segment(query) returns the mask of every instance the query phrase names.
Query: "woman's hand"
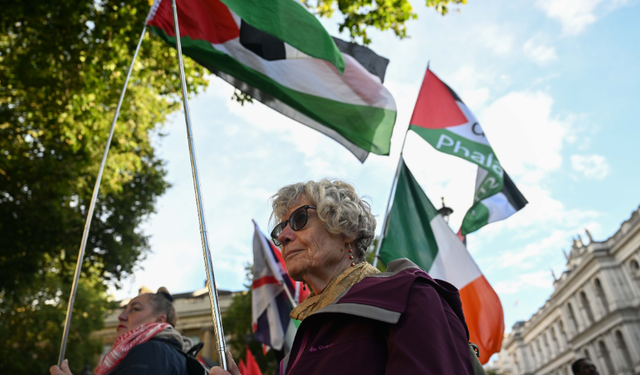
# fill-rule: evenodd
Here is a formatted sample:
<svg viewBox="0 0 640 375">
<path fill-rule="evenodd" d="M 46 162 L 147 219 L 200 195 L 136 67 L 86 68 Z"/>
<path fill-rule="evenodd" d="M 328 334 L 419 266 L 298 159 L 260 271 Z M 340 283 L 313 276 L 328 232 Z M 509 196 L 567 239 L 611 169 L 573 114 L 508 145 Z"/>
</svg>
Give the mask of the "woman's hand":
<svg viewBox="0 0 640 375">
<path fill-rule="evenodd" d="M 73 375 L 70 370 L 69 368 L 68 361 L 66 358 L 62 363 L 61 368 L 56 365 L 51 366 L 50 369 L 50 374 L 53 375 Z"/>
<path fill-rule="evenodd" d="M 225 371 L 222 367 L 217 366 L 210 369 L 209 374 L 210 375 L 241 375 L 237 366 L 230 352 L 228 350 L 226 353 L 227 362 L 229 367 L 229 372 Z M 52 372 L 52 375 L 62 375 L 62 373 L 60 374 L 53 374 Z"/>
</svg>

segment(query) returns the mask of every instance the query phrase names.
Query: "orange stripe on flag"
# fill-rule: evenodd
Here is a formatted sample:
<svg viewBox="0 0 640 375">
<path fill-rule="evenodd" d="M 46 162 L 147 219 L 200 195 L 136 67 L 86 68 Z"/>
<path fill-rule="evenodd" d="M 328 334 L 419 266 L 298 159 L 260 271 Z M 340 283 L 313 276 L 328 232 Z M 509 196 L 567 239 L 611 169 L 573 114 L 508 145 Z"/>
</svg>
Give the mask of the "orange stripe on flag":
<svg viewBox="0 0 640 375">
<path fill-rule="evenodd" d="M 465 318 L 470 334 L 470 341 L 478 346 L 480 351 L 480 356 L 479 360 L 483 364 L 487 363 L 491 355 L 500 351 L 505 329 L 503 311 L 500 299 L 484 276 L 480 276 L 465 286 L 460 290 L 460 294 Z"/>
</svg>

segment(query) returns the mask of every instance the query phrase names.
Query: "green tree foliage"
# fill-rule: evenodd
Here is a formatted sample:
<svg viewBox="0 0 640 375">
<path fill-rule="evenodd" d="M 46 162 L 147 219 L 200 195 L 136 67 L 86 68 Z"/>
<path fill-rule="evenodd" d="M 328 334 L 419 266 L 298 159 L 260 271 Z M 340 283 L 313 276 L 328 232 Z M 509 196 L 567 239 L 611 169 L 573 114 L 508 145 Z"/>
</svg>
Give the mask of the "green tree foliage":
<svg viewBox="0 0 640 375">
<path fill-rule="evenodd" d="M 254 339 L 252 327 L 252 293 L 251 289 L 252 273 L 252 266 L 248 264 L 245 268 L 248 283 L 244 286 L 247 290 L 235 295 L 229 308 L 223 318 L 223 327 L 225 334 L 229 339 L 227 342 L 228 348 L 232 353 L 234 359 L 238 364 L 241 358 L 246 362 L 246 347 L 248 346 L 256 360 L 263 374 L 275 374 L 279 363 L 276 359 L 273 350 L 269 351 L 265 357 L 262 352 L 262 344 Z"/>
<path fill-rule="evenodd" d="M 67 297 L 70 292 L 70 286 L 62 280 L 55 270 L 60 266 L 57 262 L 49 269 L 42 272 L 40 277 L 17 297 L 0 303 L 0 336 L 5 344 L 0 345 L 0 369 L 2 373 L 47 374 L 50 366 L 56 362 L 63 328 L 60 323 L 66 318 Z M 67 350 L 72 372 L 78 375 L 88 361 L 94 368 L 94 356 L 102 351 L 102 343 L 98 340 L 92 339 L 88 333 L 99 328 L 108 307 L 112 307 L 108 301 L 104 283 L 95 276 L 81 278 L 75 303 Z"/>
<path fill-rule="evenodd" d="M 391 30 L 401 39 L 407 37 L 406 22 L 418 18 L 409 0 L 303 0 L 304 4 L 318 16 L 329 18 L 333 16 L 337 9 L 342 15 L 342 20 L 339 24 L 339 31 L 348 30 L 352 40 L 359 41 L 365 45 L 371 44 L 371 40 L 368 36 L 367 29 L 372 28 L 384 31 Z M 433 8 L 442 15 L 448 14 L 451 5 L 466 4 L 467 0 L 426 0 L 426 6 Z"/>
<path fill-rule="evenodd" d="M 0 373 L 38 373 L 24 370 L 39 363 L 46 367 L 56 362 L 69 290 L 93 187 L 119 95 L 149 8 L 148 0 L 120 2 L 94 0 L 16 1 L 4 5 L 0 17 L 0 271 Z M 175 51 L 155 36 L 147 35 L 143 42 L 116 128 L 88 241 L 69 345 L 69 361 L 82 369 L 87 359 L 93 361 L 100 348 L 86 342 L 89 332 L 100 327 L 106 305 L 105 283 L 115 283 L 132 270 L 148 249 L 148 239 L 139 229 L 140 224 L 154 209 L 155 200 L 168 188 L 163 163 L 155 154 L 152 140 L 169 113 L 179 109 L 179 74 Z M 203 69 L 187 58 L 185 62 L 189 92 L 194 93 L 207 84 Z"/>
</svg>

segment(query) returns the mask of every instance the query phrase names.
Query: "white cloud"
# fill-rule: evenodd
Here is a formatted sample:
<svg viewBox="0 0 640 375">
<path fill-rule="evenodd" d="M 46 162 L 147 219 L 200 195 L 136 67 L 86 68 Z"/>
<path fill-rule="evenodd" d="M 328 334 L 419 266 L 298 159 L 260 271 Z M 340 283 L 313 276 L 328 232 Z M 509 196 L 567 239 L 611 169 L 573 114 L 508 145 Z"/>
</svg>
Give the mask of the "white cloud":
<svg viewBox="0 0 640 375">
<path fill-rule="evenodd" d="M 483 44 L 497 55 L 503 56 L 507 55 L 511 52 L 514 41 L 514 38 L 512 34 L 506 30 L 501 29 L 494 25 L 482 26 L 482 27 L 478 35 L 480 37 Z"/>
<path fill-rule="evenodd" d="M 501 163 L 510 175 L 518 176 L 521 182 L 530 183 L 536 183 L 542 180 L 547 173 L 560 168 L 562 161 L 561 151 L 564 144 L 568 139 L 571 124 L 569 120 L 551 116 L 551 110 L 553 103 L 552 97 L 544 92 L 512 92 L 493 102 L 485 112 L 481 122 L 493 147 L 500 159 Z"/>
<path fill-rule="evenodd" d="M 451 85 L 468 107 L 473 110 L 483 107 L 489 98 L 490 96 L 490 89 L 484 85 L 486 84 L 495 82 L 495 76 L 484 73 L 478 72 L 474 65 L 463 65 L 454 72 L 447 81 L 448 84 Z"/>
<path fill-rule="evenodd" d="M 601 8 L 606 5 L 606 11 L 610 11 L 627 2 L 624 0 L 538 0 L 536 4 L 538 8 L 542 9 L 549 18 L 553 18 L 559 20 L 562 26 L 563 33 L 567 35 L 577 35 L 584 31 L 587 27 L 595 22 L 600 15 L 596 13 L 597 8 Z"/>
<path fill-rule="evenodd" d="M 557 60 L 557 56 L 555 48 L 552 46 L 548 46 L 538 40 L 535 37 L 530 39 L 525 43 L 523 47 L 523 51 L 526 57 L 533 61 L 537 64 L 541 66 L 547 65 L 553 61 Z"/>
<path fill-rule="evenodd" d="M 538 271 L 520 275 L 516 280 L 502 281 L 496 283 L 494 288 L 498 294 L 513 294 L 521 292 L 531 287 L 538 288 L 551 289 L 552 285 L 552 277 L 550 271 Z"/>
<path fill-rule="evenodd" d="M 583 173 L 585 177 L 590 179 L 603 180 L 609 173 L 610 167 L 604 156 L 595 154 L 591 155 L 571 155 L 571 163 L 572 167 L 575 171 Z"/>
</svg>

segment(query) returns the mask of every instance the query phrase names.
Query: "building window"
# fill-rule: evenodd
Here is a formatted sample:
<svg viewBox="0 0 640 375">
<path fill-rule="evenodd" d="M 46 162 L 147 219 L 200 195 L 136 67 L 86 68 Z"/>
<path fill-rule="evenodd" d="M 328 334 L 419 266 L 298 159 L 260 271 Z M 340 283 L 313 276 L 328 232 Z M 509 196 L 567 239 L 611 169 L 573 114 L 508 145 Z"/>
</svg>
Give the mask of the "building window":
<svg viewBox="0 0 640 375">
<path fill-rule="evenodd" d="M 568 303 L 567 305 L 569 317 L 571 323 L 573 328 L 576 333 L 578 332 L 578 327 L 574 312 L 572 307 L 571 303 Z"/>
<path fill-rule="evenodd" d="M 531 342 L 531 344 L 529 348 L 531 353 L 532 361 L 533 359 L 534 368 L 537 367 L 537 361 L 535 353 L 534 342 Z"/>
<path fill-rule="evenodd" d="M 556 336 L 555 327 L 552 326 L 550 330 L 551 334 L 552 341 L 554 345 L 555 349 L 557 353 L 560 353 L 560 347 Z"/>
<path fill-rule="evenodd" d="M 515 355 L 513 357 L 514 365 L 515 363 L 516 372 L 519 373 L 521 372 L 520 365 L 520 364 Z"/>
<path fill-rule="evenodd" d="M 609 314 L 609 307 L 603 288 L 599 279 L 600 278 L 596 278 L 594 281 L 596 292 L 597 295 L 601 305 L 603 306 L 605 312 Z"/>
<path fill-rule="evenodd" d="M 588 349 L 585 348 L 584 351 L 584 357 L 590 360 L 591 360 L 591 357 L 589 352 Z"/>
<path fill-rule="evenodd" d="M 540 358 L 540 361 L 541 365 L 545 362 L 540 343 L 540 340 L 538 340 L 537 343 L 537 347 Z"/>
<path fill-rule="evenodd" d="M 621 352 L 625 362 L 625 369 L 631 369 L 632 367 L 632 359 L 629 351 L 621 331 L 620 332 L 619 330 L 615 332 L 616 342 L 617 345 L 620 352 Z"/>
<path fill-rule="evenodd" d="M 564 341 L 564 343 L 568 343 L 568 341 L 566 333 L 564 327 L 563 321 L 560 319 L 559 318 L 558 325 L 559 323 L 560 332 Z"/>
<path fill-rule="evenodd" d="M 633 272 L 636 273 L 640 270 L 640 266 L 638 262 L 635 259 L 630 261 L 630 267 Z"/>
<path fill-rule="evenodd" d="M 546 333 L 543 333 L 543 338 L 545 350 L 548 355 L 548 359 L 549 361 L 552 357 L 553 359 L 553 353 L 552 349 L 549 345 L 549 342 Z"/>
<path fill-rule="evenodd" d="M 615 374 L 615 369 L 613 365 L 613 363 L 611 359 L 610 353 L 604 342 L 605 341 L 600 340 L 598 343 L 598 347 L 600 351 L 600 354 L 602 358 L 605 365 L 607 371 L 606 371 L 605 375 L 611 375 Z"/>
<path fill-rule="evenodd" d="M 588 319 L 590 323 L 594 323 L 594 319 L 590 304 L 585 292 L 583 291 L 581 292 L 580 293 L 580 297 L 583 308 L 584 309 Z"/>
</svg>

